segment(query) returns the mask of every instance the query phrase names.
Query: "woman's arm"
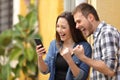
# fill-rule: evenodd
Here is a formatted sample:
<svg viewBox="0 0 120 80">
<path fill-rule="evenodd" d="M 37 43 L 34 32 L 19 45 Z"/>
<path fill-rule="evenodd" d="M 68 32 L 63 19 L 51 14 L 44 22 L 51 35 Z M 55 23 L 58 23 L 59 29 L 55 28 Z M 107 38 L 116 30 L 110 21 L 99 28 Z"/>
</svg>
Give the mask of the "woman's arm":
<svg viewBox="0 0 120 80">
<path fill-rule="evenodd" d="M 36 51 L 38 55 L 38 66 L 41 72 L 46 72 L 48 69 L 48 67 L 45 63 L 43 59 L 43 56 L 45 53 L 46 52 L 44 47 L 41 48 L 41 45 L 37 45 L 39 46 L 36 46 Z"/>
<path fill-rule="evenodd" d="M 72 58 L 71 53 L 69 49 L 64 49 L 62 53 L 61 54 L 68 64 L 71 71 L 73 75 L 75 80 L 81 80 L 82 79 L 84 75 L 84 71 L 81 69 L 80 68 L 80 67 L 76 65 Z M 77 58 L 77 57 L 76 56 L 76 58 Z M 71 76 L 72 76 L 72 75 L 71 74 Z"/>
</svg>

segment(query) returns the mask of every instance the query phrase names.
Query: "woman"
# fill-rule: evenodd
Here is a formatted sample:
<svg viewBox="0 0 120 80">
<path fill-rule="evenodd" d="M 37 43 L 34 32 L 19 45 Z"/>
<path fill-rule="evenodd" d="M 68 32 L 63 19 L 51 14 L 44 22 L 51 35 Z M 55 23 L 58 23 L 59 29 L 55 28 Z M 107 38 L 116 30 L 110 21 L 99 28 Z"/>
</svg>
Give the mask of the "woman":
<svg viewBox="0 0 120 80">
<path fill-rule="evenodd" d="M 75 28 L 75 26 L 76 26 L 72 15 L 71 12 L 64 12 L 58 16 L 56 22 L 56 40 L 53 40 L 50 44 L 48 52 L 45 60 L 43 60 L 42 56 L 46 51 L 44 47 L 40 48 L 41 46 L 42 45 L 36 46 L 36 51 L 39 57 L 38 58 L 38 65 L 41 72 L 45 74 L 50 73 L 50 75 L 49 80 L 86 80 L 88 76 L 90 67 L 84 63 L 79 60 L 74 54 L 72 51 L 75 46 L 78 45 L 83 45 L 85 50 L 85 53 L 87 57 L 91 57 L 91 53 L 92 53 L 91 47 L 86 40 L 80 31 Z"/>
</svg>

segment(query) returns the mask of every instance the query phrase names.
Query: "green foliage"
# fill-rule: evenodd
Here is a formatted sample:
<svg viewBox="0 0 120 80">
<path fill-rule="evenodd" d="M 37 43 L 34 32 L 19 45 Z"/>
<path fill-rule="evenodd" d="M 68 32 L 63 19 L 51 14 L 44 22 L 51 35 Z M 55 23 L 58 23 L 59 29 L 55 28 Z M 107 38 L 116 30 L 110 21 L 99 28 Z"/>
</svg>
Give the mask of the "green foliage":
<svg viewBox="0 0 120 80">
<path fill-rule="evenodd" d="M 32 5 L 32 7 L 30 9 L 29 13 L 24 17 L 21 15 L 18 16 L 19 20 L 19 21 L 15 26 L 14 24 L 13 28 L 2 32 L 0 35 L 0 58 L 2 55 L 3 60 L 4 61 L 0 60 L 1 64 L 0 62 L 0 80 L 10 80 L 14 79 L 13 80 L 18 77 L 19 77 L 20 73 L 20 69 L 21 70 L 24 72 L 25 76 L 29 77 L 33 80 L 35 80 L 35 76 L 36 78 L 38 75 L 37 57 L 35 50 L 35 47 L 34 38 L 41 38 L 40 35 L 39 35 L 37 30 L 38 26 L 36 25 L 37 23 L 37 12 L 36 8 Z M 18 61 L 15 66 L 16 67 L 12 67 L 13 65 L 11 67 L 11 62 L 13 61 Z M 14 75 L 13 78 L 10 78 L 11 74 L 11 72 L 15 74 Z M 3 63 L 5 64 L 2 64 Z"/>
<path fill-rule="evenodd" d="M 10 71 L 10 65 L 8 64 L 5 65 L 4 64 L 0 70 L 0 72 L 3 72 L 1 73 L 0 74 L 0 80 L 8 80 L 9 79 Z M 0 67 L 1 67 L 1 66 L 0 65 Z"/>
</svg>

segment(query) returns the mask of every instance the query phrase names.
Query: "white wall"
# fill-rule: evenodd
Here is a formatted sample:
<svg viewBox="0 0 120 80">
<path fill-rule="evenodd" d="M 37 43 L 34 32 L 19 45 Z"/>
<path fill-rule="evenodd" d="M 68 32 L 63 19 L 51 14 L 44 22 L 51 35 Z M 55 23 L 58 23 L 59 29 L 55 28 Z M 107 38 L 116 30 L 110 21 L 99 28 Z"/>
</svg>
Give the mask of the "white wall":
<svg viewBox="0 0 120 80">
<path fill-rule="evenodd" d="M 87 0 L 64 0 L 64 11 L 71 11 L 75 8 L 74 7 L 83 2 L 87 2 Z"/>
<path fill-rule="evenodd" d="M 20 0 L 13 0 L 13 25 L 17 23 L 18 21 L 18 15 L 20 12 Z"/>
<path fill-rule="evenodd" d="M 87 0 L 75 0 L 75 6 L 79 5 L 80 3 L 87 2 Z"/>
</svg>

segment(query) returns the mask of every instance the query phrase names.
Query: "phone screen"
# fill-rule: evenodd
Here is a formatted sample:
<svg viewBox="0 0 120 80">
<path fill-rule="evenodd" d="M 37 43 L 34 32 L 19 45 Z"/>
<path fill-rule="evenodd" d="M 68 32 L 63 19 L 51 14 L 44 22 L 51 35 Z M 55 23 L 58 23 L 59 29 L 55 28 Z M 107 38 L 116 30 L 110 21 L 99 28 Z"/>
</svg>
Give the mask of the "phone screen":
<svg viewBox="0 0 120 80">
<path fill-rule="evenodd" d="M 40 45 L 41 43 L 42 46 L 40 47 L 44 47 L 43 46 L 43 44 L 41 40 L 36 38 L 35 40 L 34 38 L 36 45 Z"/>
<path fill-rule="evenodd" d="M 41 47 L 42 49 L 43 45 L 42 41 L 38 38 L 34 39 L 34 40 L 36 44 L 36 45 L 40 45 L 41 43 L 41 45 L 40 49 Z M 45 51 L 44 54 L 46 53 Z"/>
</svg>

